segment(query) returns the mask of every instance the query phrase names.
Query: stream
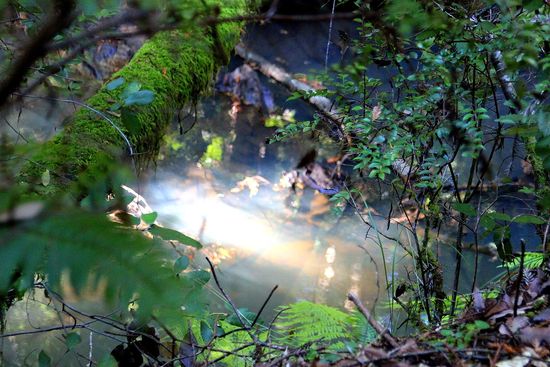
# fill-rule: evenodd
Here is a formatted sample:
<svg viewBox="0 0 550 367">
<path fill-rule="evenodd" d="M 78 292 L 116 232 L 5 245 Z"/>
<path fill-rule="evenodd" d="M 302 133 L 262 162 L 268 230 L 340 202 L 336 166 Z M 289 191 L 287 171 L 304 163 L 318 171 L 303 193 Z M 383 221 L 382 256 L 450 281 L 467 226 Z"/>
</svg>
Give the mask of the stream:
<svg viewBox="0 0 550 367">
<path fill-rule="evenodd" d="M 306 187 L 300 196 L 284 185 L 283 174 L 294 169 L 301 158 L 312 149 L 317 149 L 319 163 L 338 153 L 338 148 L 329 142 L 319 143 L 307 136 L 267 145 L 266 141 L 275 130 L 265 127 L 262 111 L 244 105 L 238 113 L 231 113 L 233 105 L 229 96 L 214 94 L 181 111 L 179 123 L 174 121 L 166 135 L 165 143 L 156 163 L 135 188 L 158 214 L 158 220 L 164 226 L 178 230 L 201 241 L 205 249 L 194 253 L 196 266 L 206 267 L 204 257 L 208 256 L 216 265 L 223 285 L 237 305 L 257 312 L 274 286 L 279 286 L 262 317 L 270 321 L 279 306 L 301 300 L 307 300 L 351 310 L 353 305 L 346 301 L 347 292 L 354 291 L 370 309 L 376 306 L 376 315 L 384 319 L 389 313 L 386 285 L 394 278 L 406 279 L 413 269 L 412 260 L 399 245 L 378 235 L 374 229 L 370 231 L 359 216 L 350 210 L 339 216 L 331 210 L 330 197 Z M 328 24 L 324 22 L 308 23 L 282 23 L 250 26 L 244 41 L 257 52 L 295 73 L 323 70 Z M 43 298 L 39 295 L 27 297 L 9 310 L 6 332 L 56 324 L 56 317 Z M 399 238 L 404 243 L 411 244 L 408 232 L 397 224 L 388 225 L 385 216 L 392 204 L 381 189 L 376 197 L 369 198 L 368 207 L 382 216 L 366 215 L 369 222 L 388 236 Z M 20 361 L 41 345 L 55 349 L 57 334 L 49 333 L 47 339 L 42 335 L 21 337 L 3 344 L 6 358 Z M 289 91 L 260 75 L 262 84 L 269 88 L 280 111 L 294 111 L 296 120 L 310 120 L 314 112 L 308 104 L 299 100 L 287 101 Z M 446 289 L 450 288 L 455 259 L 451 245 L 456 231 L 452 225 L 442 228 L 443 241 L 435 245 L 442 264 Z M 478 281 L 480 287 L 501 272 L 498 262 L 485 255 L 480 255 Z M 511 215 L 525 211 L 530 204 L 519 194 L 505 196 L 496 206 Z M 535 248 L 539 241 L 530 226 L 512 225 L 512 243 L 517 244 L 522 237 L 526 240 L 528 249 Z M 472 283 L 474 254 L 468 251 L 464 254 L 461 289 L 468 293 Z M 212 311 L 227 311 L 214 284 L 209 282 Z M 82 309 L 98 307 L 97 301 L 90 295 L 84 298 L 73 298 Z M 342 55 L 334 44 L 329 51 L 329 63 L 338 63 Z M 335 28 L 353 32 L 353 24 L 336 22 Z M 240 61 L 234 58 L 228 68 L 229 72 L 239 65 Z M 110 350 L 108 342 L 96 352 Z M 211 158 L 222 153 L 220 162 Z M 187 132 L 181 136 L 180 129 Z"/>
</svg>

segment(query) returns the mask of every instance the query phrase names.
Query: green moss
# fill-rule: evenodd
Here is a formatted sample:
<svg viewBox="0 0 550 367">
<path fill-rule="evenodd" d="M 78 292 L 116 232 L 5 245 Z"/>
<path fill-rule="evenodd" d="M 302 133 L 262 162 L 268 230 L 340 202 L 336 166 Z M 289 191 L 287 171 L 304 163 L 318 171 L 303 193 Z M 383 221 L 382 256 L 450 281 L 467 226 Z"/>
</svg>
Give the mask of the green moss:
<svg viewBox="0 0 550 367">
<path fill-rule="evenodd" d="M 208 146 L 200 161 L 206 166 L 210 166 L 216 163 L 221 161 L 223 157 L 223 149 L 224 139 L 221 137 L 214 137 L 211 142 Z"/>
<path fill-rule="evenodd" d="M 131 132 L 126 129 L 119 116 L 108 115 L 109 108 L 118 101 L 123 88 L 110 91 L 104 86 L 92 97 L 85 102 L 88 106 L 107 115 L 121 129 L 131 142 L 142 164 L 156 155 L 158 151 L 163 134 L 175 111 L 188 102 L 195 101 L 201 93 L 208 91 L 214 74 L 222 61 L 216 56 L 221 52 L 228 56 L 240 38 L 242 23 L 224 23 L 217 25 L 215 31 L 196 26 L 196 19 L 192 19 L 179 30 L 159 33 L 146 42 L 135 55 L 128 65 L 112 76 L 112 80 L 121 77 L 128 83 L 136 81 L 142 84 L 142 90 L 151 90 L 156 94 L 152 103 L 144 106 L 132 106 L 131 111 L 138 123 L 138 129 Z M 38 183 L 42 172 L 47 168 L 53 173 L 50 188 L 63 189 L 83 171 L 102 169 L 95 166 L 97 162 L 102 162 L 106 159 L 117 160 L 127 155 L 127 148 L 124 139 L 108 121 L 97 113 L 82 107 L 75 115 L 72 121 L 59 136 L 45 144 L 33 159 L 33 163 L 25 166 L 19 176 L 21 182 Z M 244 0 L 227 0 L 222 2 L 212 1 L 206 2 L 220 8 L 220 17 L 228 17 L 243 14 L 250 10 L 250 3 Z M 187 7 L 200 9 L 204 8 L 202 0 L 185 2 Z M 217 42 L 213 39 L 212 34 L 217 34 Z"/>
</svg>

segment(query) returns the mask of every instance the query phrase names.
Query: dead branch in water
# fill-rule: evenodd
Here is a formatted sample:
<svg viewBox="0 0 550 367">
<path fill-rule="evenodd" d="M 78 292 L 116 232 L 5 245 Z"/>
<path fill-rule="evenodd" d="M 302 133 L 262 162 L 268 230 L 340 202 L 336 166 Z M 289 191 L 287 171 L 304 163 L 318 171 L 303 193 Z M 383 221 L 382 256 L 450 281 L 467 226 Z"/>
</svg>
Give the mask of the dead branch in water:
<svg viewBox="0 0 550 367">
<path fill-rule="evenodd" d="M 362 303 L 355 294 L 350 292 L 348 295 L 348 299 L 354 303 L 357 308 L 379 335 L 383 337 L 385 341 L 387 341 L 393 348 L 398 348 L 400 345 L 389 333 L 387 329 L 386 329 L 375 320 L 372 316 L 368 310 Z"/>
<path fill-rule="evenodd" d="M 240 42 L 235 48 L 236 53 L 249 64 L 257 69 L 263 74 L 269 78 L 274 80 L 283 85 L 293 92 L 304 92 L 306 95 L 315 91 L 315 88 L 306 83 L 294 78 L 292 75 L 282 68 L 270 62 L 262 56 L 248 49 Z M 326 119 L 331 124 L 335 125 L 342 137 L 347 141 L 348 145 L 351 145 L 351 137 L 345 132 L 342 121 L 345 116 L 335 105 L 335 103 L 328 98 L 323 96 L 313 95 L 305 100 L 319 111 L 322 117 Z"/>
</svg>

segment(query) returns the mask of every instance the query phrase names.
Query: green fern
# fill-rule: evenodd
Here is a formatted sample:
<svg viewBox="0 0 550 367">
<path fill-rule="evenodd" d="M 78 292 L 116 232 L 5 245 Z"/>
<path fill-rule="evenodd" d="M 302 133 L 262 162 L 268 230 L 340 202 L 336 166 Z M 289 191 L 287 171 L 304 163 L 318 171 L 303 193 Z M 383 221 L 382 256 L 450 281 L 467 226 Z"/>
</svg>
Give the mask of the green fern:
<svg viewBox="0 0 550 367">
<path fill-rule="evenodd" d="M 355 341 L 360 344 L 366 345 L 374 341 L 378 338 L 378 335 L 374 328 L 370 325 L 364 316 L 358 311 L 354 311 L 350 316 L 352 325 L 352 334 Z"/>
<path fill-rule="evenodd" d="M 524 257 L 524 267 L 527 269 L 536 269 L 542 266 L 544 262 L 545 257 L 544 253 L 530 252 L 525 252 Z M 508 266 L 512 270 L 518 269 L 520 265 L 521 257 L 515 257 L 512 261 L 506 262 L 505 266 Z"/>
<path fill-rule="evenodd" d="M 350 315 L 343 312 L 335 308 L 324 305 L 312 303 L 307 301 L 302 301 L 297 303 L 289 305 L 281 314 L 278 321 L 275 324 L 280 334 L 279 341 L 294 347 L 299 347 L 308 344 L 325 345 L 329 345 L 330 349 L 336 350 L 344 347 L 343 341 L 350 338 L 352 329 L 353 319 Z"/>
<path fill-rule="evenodd" d="M 2 263 L 0 270 L 0 295 L 13 285 L 13 274 L 20 274 L 18 285 L 22 290 L 32 288 L 36 273 L 45 274 L 50 288 L 61 290 L 60 281 L 63 274 L 68 273 L 71 284 L 77 291 L 89 286 L 98 287 L 100 283 L 105 284 L 104 293 L 106 299 L 112 303 L 118 303 L 122 310 L 126 310 L 130 301 L 137 300 L 139 315 L 148 315 L 161 304 L 163 308 L 188 309 L 202 308 L 194 305 L 195 297 L 190 297 L 197 285 L 192 274 L 186 273 L 177 278 L 172 269 L 172 264 L 167 262 L 168 254 L 160 241 L 148 239 L 136 231 L 122 228 L 107 220 L 103 213 L 96 214 L 76 209 L 70 209 L 63 212 L 40 216 L 33 219 L 0 226 L 0 256 Z"/>
<path fill-rule="evenodd" d="M 253 345 L 242 349 L 244 345 L 252 343 L 252 339 L 247 331 L 233 331 L 242 328 L 223 320 L 217 320 L 217 333 L 224 334 L 229 334 L 222 337 L 215 338 L 212 342 L 212 347 L 210 351 L 199 356 L 198 361 L 204 362 L 216 360 L 225 356 L 225 358 L 219 360 L 219 362 L 227 366 L 236 367 L 244 367 L 254 365 L 254 354 L 257 349 Z M 198 326 L 204 327 L 204 323 L 195 322 L 193 325 L 193 333 L 200 345 L 201 340 L 205 346 L 208 342 L 204 337 L 204 328 Z M 265 341 L 267 336 L 267 332 L 263 332 L 258 336 L 258 340 Z M 238 353 L 232 353 L 239 348 Z"/>
</svg>

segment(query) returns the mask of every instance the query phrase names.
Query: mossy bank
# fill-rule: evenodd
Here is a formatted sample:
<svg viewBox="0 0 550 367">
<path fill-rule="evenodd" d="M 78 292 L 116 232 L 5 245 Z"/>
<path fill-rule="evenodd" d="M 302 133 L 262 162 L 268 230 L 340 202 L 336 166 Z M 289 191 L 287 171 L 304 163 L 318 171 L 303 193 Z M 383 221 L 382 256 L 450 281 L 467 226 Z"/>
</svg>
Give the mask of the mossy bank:
<svg viewBox="0 0 550 367">
<path fill-rule="evenodd" d="M 241 35 L 243 24 L 238 22 L 221 22 L 212 26 L 204 26 L 201 19 L 218 15 L 222 18 L 243 15 L 253 11 L 255 6 L 246 0 L 228 0 L 220 2 L 207 2 L 213 6 L 207 10 L 204 2 L 196 1 L 197 9 L 205 9 L 201 17 L 196 13 L 176 30 L 160 32 L 155 35 L 142 46 L 127 65 L 111 77 L 96 94 L 85 102 L 86 107 L 80 108 L 72 120 L 59 135 L 42 146 L 30 163 L 26 164 L 19 174 L 19 181 L 31 184 L 39 183 L 44 170 L 52 172 L 49 186 L 33 185 L 40 194 L 50 194 L 62 191 L 81 173 L 93 174 L 104 171 L 106 162 L 118 161 L 129 156 L 129 147 L 124 137 L 128 138 L 135 158 L 142 162 L 155 155 L 166 127 L 177 110 L 187 103 L 195 101 L 200 94 L 208 90 L 214 75 L 220 66 L 228 61 L 228 57 Z M 149 103 L 135 104 L 116 110 L 116 105 L 121 102 L 124 86 L 132 83 L 141 89 L 153 92 L 154 98 Z M 118 80 L 124 84 L 116 88 L 108 82 Z M 192 8 L 189 3 L 184 6 Z"/>
</svg>

